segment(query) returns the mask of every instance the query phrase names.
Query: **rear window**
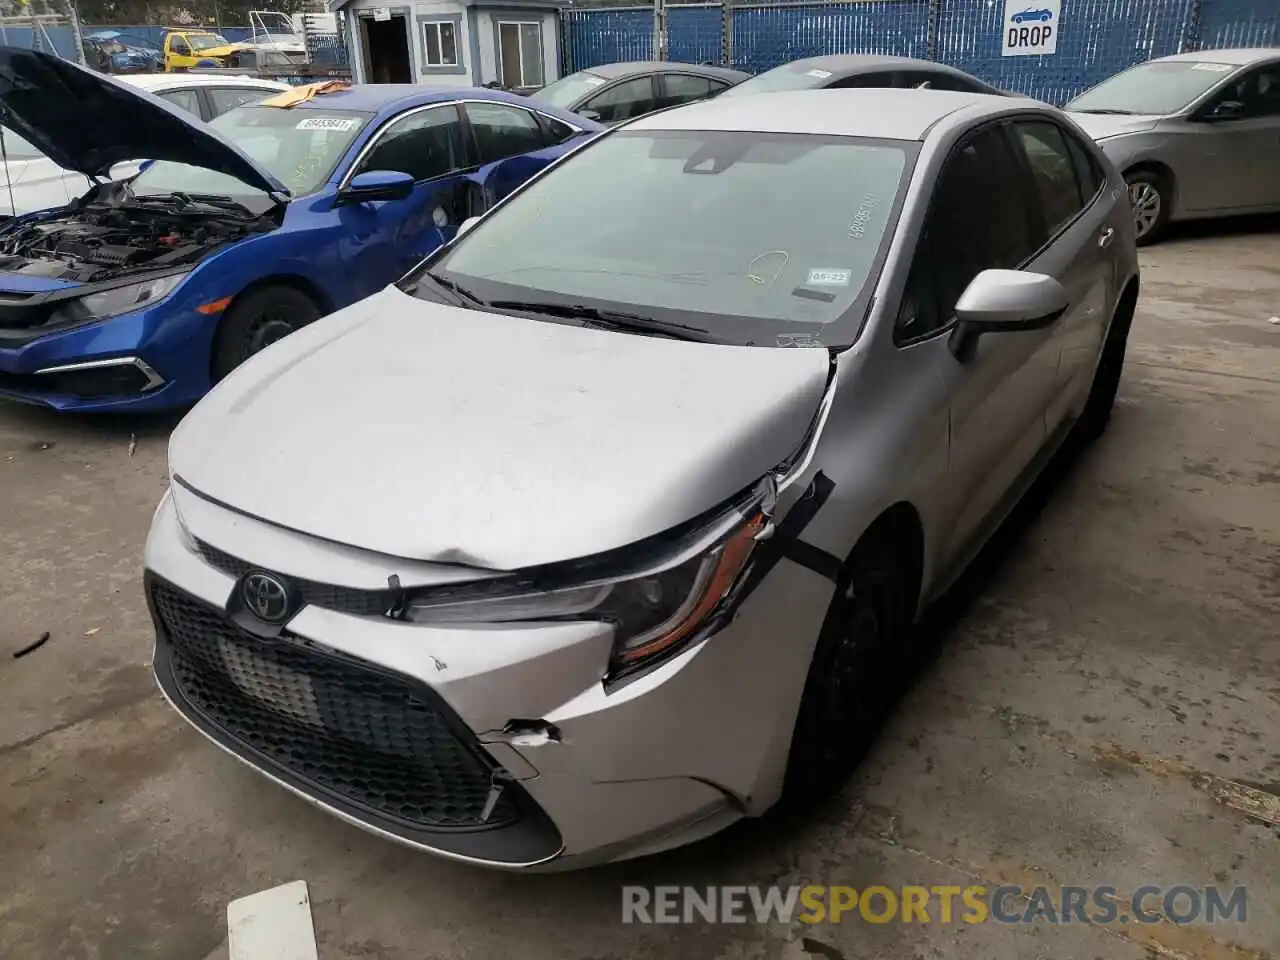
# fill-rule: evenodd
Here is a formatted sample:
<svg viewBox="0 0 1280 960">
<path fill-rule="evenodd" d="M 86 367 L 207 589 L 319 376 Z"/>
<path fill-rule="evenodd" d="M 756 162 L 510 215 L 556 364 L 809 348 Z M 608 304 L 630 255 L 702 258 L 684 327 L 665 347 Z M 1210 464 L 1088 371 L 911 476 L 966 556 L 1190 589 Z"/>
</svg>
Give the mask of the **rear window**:
<svg viewBox="0 0 1280 960">
<path fill-rule="evenodd" d="M 833 75 L 831 71 L 818 68 L 797 67 L 793 65 L 784 65 L 765 72 L 749 79 L 725 91 L 722 96 L 823 88 L 831 84 Z"/>
</svg>

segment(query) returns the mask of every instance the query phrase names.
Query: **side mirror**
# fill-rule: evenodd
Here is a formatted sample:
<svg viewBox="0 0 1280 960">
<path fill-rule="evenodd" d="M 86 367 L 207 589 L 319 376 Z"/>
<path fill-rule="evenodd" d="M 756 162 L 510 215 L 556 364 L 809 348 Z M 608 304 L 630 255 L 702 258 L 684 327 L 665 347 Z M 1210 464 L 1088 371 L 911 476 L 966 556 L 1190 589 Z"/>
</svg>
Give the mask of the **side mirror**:
<svg viewBox="0 0 1280 960">
<path fill-rule="evenodd" d="M 579 115 L 588 120 L 595 122 L 602 122 L 602 115 L 597 111 L 588 109 L 578 111 Z"/>
<path fill-rule="evenodd" d="M 1029 331 L 1043 329 L 1052 325 L 1068 306 L 1068 298 L 1065 290 L 1057 280 L 1045 274 L 1012 270 L 989 269 L 981 272 L 973 279 L 957 302 L 955 310 L 957 322 L 949 341 L 950 352 L 962 363 L 972 358 L 978 338 L 987 333 Z"/>
<path fill-rule="evenodd" d="M 338 203 L 360 203 L 374 201 L 389 201 L 405 199 L 413 192 L 415 182 L 412 176 L 400 171 L 373 170 L 356 175 L 339 195 Z"/>
<path fill-rule="evenodd" d="M 1240 119 L 1244 114 L 1244 103 L 1234 100 L 1225 100 L 1218 103 L 1204 115 L 1204 119 L 1211 121 L 1219 121 Z"/>
<path fill-rule="evenodd" d="M 462 221 L 456 232 L 455 238 L 460 237 L 474 226 L 478 222 L 480 218 L 476 216 L 472 216 Z"/>
</svg>

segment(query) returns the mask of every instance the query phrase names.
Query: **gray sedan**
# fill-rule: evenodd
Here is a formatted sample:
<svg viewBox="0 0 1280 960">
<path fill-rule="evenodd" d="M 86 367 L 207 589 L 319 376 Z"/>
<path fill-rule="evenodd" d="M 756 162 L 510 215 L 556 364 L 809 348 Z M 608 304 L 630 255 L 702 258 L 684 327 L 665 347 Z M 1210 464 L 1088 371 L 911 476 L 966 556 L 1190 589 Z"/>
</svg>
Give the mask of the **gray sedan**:
<svg viewBox="0 0 1280 960">
<path fill-rule="evenodd" d="M 960 70 L 938 62 L 889 55 L 840 54 L 800 59 L 764 72 L 736 86 L 731 92 L 736 95 L 794 90 L 879 87 L 902 88 L 922 88 L 949 91 L 1003 95 L 1002 91 Z"/>
<path fill-rule="evenodd" d="M 663 61 L 634 61 L 600 65 L 568 75 L 531 94 L 534 98 L 605 124 L 614 125 L 660 109 L 705 99 L 718 95 L 749 77 L 747 73 L 722 67 Z"/>
<path fill-rule="evenodd" d="M 1074 120 L 1095 138 L 1126 179 L 1133 206 L 1139 245 L 1156 242 L 1173 221 L 1280 210 L 1280 49 L 1229 49 L 1180 54 L 1139 64 L 1086 91 L 1065 106 Z"/>
<path fill-rule="evenodd" d="M 208 738 L 261 773 L 337 816 L 414 848 L 493 868 L 546 871 L 624 859 L 688 843 L 793 798 L 834 790 L 865 751 L 909 666 L 913 620 L 952 583 L 1059 447 L 1101 434 L 1113 407 L 1139 287 L 1132 217 L 1119 173 L 1058 110 L 1026 99 L 880 88 L 716 99 L 650 115 L 598 136 L 515 192 L 399 282 L 262 350 L 219 384 L 180 424 L 169 443 L 170 490 L 157 509 L 145 553 L 146 582 L 158 633 L 153 669 L 172 705 Z"/>
</svg>

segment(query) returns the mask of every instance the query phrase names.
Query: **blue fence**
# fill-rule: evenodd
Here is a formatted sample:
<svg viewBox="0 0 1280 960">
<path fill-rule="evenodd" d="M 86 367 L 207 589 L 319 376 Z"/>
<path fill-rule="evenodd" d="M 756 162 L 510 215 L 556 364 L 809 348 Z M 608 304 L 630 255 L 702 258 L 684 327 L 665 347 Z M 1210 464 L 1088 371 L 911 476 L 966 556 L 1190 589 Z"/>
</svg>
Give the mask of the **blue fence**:
<svg viewBox="0 0 1280 960">
<path fill-rule="evenodd" d="M 731 14 L 732 66 L 755 73 L 803 57 L 852 52 L 891 54 L 934 59 L 949 63 L 1004 89 L 1058 103 L 1134 63 L 1180 51 L 1238 46 L 1280 46 L 1280 0 L 1063 0 L 1056 55 L 1036 57 L 1002 57 L 1003 0 L 778 0 L 772 3 L 734 4 Z M 604 63 L 653 57 L 653 6 L 570 9 L 562 16 L 569 71 Z M 673 61 L 722 63 L 722 11 L 719 3 L 668 5 L 668 56 Z"/>
</svg>

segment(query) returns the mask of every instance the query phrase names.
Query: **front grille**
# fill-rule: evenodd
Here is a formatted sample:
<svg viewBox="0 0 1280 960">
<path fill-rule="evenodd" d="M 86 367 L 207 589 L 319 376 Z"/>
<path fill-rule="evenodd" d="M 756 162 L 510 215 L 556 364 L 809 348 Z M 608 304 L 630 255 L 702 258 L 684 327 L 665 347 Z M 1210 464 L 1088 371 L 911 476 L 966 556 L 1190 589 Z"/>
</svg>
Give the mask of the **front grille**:
<svg viewBox="0 0 1280 960">
<path fill-rule="evenodd" d="M 286 632 L 278 641 L 263 641 L 240 634 L 220 612 L 157 580 L 150 581 L 151 601 L 163 632 L 157 652 L 157 676 L 164 668 L 181 697 L 213 727 L 262 760 L 345 805 L 415 830 L 474 831 L 511 826 L 522 818 L 516 790 L 505 790 L 485 821 L 481 819 L 491 788 L 492 768 L 476 746 L 472 749 L 451 726 L 433 693 L 410 679 L 320 648 Z"/>
<path fill-rule="evenodd" d="M 361 616 L 382 616 L 396 604 L 396 598 L 390 590 L 365 590 L 289 577 L 289 582 L 304 603 L 344 613 Z M 206 562 L 238 580 L 254 566 L 203 541 L 197 541 L 198 548 Z"/>
</svg>

